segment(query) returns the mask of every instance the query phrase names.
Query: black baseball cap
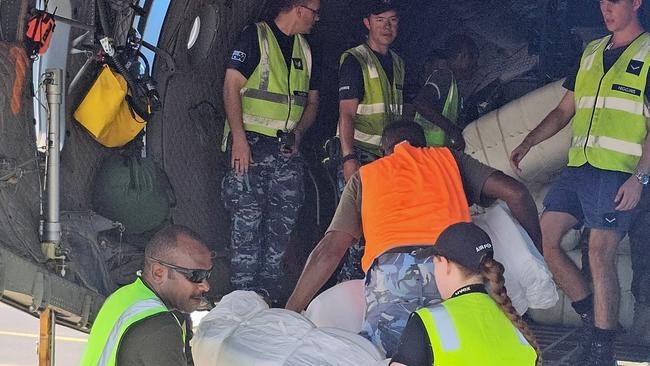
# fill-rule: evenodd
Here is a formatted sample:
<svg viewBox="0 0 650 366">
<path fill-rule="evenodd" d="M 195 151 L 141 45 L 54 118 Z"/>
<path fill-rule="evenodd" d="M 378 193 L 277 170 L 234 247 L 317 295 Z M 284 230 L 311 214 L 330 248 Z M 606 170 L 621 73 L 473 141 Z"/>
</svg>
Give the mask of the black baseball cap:
<svg viewBox="0 0 650 366">
<path fill-rule="evenodd" d="M 376 15 L 392 10 L 398 11 L 394 1 L 390 0 L 371 0 L 366 10 L 365 16 L 367 17 L 371 15 Z"/>
<path fill-rule="evenodd" d="M 492 242 L 488 234 L 478 226 L 472 223 L 464 222 L 460 222 L 449 226 L 441 233 L 431 251 L 433 255 L 446 257 L 449 260 L 459 264 L 475 273 L 481 273 L 480 265 L 482 261 L 486 256 L 492 259 L 493 253 L 493 249 Z"/>
</svg>

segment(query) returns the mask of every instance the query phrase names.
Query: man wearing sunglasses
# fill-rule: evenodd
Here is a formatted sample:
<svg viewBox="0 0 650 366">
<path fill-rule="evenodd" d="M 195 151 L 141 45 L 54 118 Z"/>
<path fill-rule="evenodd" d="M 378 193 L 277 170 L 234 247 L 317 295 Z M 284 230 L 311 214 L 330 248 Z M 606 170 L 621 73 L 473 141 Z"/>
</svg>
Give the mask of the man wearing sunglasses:
<svg viewBox="0 0 650 366">
<path fill-rule="evenodd" d="M 190 313 L 198 308 L 209 288 L 208 279 L 213 269 L 212 254 L 196 233 L 185 227 L 177 225 L 170 225 L 157 232 L 145 248 L 144 268 L 134 282 L 119 289 L 106 299 L 93 324 L 81 365 L 127 365 L 186 366 L 187 362 L 184 350 L 185 346 L 185 333 L 180 321 L 172 311 Z"/>
<path fill-rule="evenodd" d="M 320 0 L 280 0 L 275 2 L 280 11 L 273 21 L 255 23 L 245 28 L 235 46 L 227 65 L 223 90 L 226 120 L 222 149 L 228 153 L 231 168 L 224 178 L 222 185 L 222 200 L 231 217 L 231 286 L 238 290 L 266 290 L 273 302 L 280 303 L 286 299 L 282 262 L 288 241 L 304 199 L 303 174 L 303 161 L 299 149 L 302 137 L 315 120 L 318 104 L 318 62 L 312 62 L 312 51 L 304 34 L 308 34 L 319 19 Z"/>
</svg>

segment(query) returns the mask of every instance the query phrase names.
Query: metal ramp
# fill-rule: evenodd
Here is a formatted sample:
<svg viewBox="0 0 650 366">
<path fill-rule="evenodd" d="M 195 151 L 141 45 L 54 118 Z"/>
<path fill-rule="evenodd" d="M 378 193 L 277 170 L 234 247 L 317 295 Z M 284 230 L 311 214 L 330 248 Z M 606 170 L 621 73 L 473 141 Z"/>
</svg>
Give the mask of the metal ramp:
<svg viewBox="0 0 650 366">
<path fill-rule="evenodd" d="M 543 364 L 546 366 L 575 366 L 575 363 L 570 363 L 571 354 L 576 344 L 575 334 L 576 328 L 552 326 L 529 323 L 529 325 L 536 336 L 543 354 Z M 616 347 L 616 355 L 619 365 L 632 366 L 650 366 L 650 347 L 641 345 L 636 345 L 625 341 L 625 336 L 618 336 Z"/>
</svg>

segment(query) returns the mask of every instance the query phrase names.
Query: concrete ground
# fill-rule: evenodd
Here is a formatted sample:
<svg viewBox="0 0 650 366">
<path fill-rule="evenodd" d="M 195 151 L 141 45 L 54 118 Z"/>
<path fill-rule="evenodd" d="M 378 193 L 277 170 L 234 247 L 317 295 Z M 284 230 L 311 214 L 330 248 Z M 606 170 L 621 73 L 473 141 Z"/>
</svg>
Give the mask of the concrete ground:
<svg viewBox="0 0 650 366">
<path fill-rule="evenodd" d="M 37 352 L 39 335 L 39 319 L 0 302 L 0 366 L 31 366 L 38 365 L 38 356 Z M 56 365 L 78 365 L 80 361 L 86 344 L 87 334 L 61 326 L 56 326 L 55 332 L 56 340 L 54 359 Z"/>
</svg>

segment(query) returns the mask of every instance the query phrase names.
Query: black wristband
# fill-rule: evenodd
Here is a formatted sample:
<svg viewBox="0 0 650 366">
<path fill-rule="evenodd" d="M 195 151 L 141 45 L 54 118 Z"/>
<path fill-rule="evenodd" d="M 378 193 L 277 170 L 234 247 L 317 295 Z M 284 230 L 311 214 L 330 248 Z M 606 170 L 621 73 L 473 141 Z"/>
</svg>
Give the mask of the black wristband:
<svg viewBox="0 0 650 366">
<path fill-rule="evenodd" d="M 349 160 L 357 160 L 357 157 L 355 153 L 351 153 L 347 155 L 346 155 L 341 158 L 341 162 L 344 163 Z"/>
</svg>

